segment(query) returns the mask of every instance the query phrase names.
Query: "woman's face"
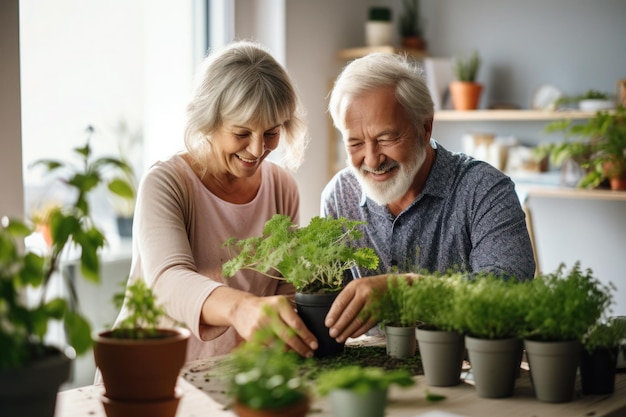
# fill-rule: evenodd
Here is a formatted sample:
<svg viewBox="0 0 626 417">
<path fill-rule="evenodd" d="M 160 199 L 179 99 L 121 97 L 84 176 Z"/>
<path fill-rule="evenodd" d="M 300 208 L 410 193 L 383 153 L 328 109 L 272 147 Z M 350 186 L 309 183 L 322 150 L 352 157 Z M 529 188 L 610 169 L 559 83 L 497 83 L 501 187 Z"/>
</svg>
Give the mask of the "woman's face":
<svg viewBox="0 0 626 417">
<path fill-rule="evenodd" d="M 212 136 L 212 145 L 219 167 L 218 172 L 223 172 L 239 178 L 243 178 L 252 176 L 265 158 L 279 145 L 282 124 L 266 126 L 251 124 L 241 124 L 225 122 Z"/>
</svg>

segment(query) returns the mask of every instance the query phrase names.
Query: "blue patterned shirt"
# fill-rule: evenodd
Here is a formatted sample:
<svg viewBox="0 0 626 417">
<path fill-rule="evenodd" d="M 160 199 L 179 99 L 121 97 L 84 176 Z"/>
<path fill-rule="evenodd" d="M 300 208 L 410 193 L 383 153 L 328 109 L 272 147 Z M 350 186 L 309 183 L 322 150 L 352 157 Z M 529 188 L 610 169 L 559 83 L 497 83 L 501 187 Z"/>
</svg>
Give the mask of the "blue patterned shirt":
<svg viewBox="0 0 626 417">
<path fill-rule="evenodd" d="M 488 164 L 461 153 L 451 153 L 431 138 L 431 146 L 435 149 L 436 157 L 428 178 L 420 195 L 402 212 L 396 217 L 384 206 L 379 205 L 365 195 L 357 179 L 350 168 L 345 168 L 334 176 L 322 192 L 321 216 L 342 217 L 365 221 L 364 236 L 356 245 L 373 248 L 381 259 L 378 271 L 353 270 L 354 277 L 388 273 L 396 269 L 400 272 L 445 272 L 451 270 L 467 272 L 491 272 L 504 277 L 515 277 L 519 279 L 529 279 L 534 276 L 535 262 L 523 211 L 512 180 L 500 171 Z"/>
</svg>

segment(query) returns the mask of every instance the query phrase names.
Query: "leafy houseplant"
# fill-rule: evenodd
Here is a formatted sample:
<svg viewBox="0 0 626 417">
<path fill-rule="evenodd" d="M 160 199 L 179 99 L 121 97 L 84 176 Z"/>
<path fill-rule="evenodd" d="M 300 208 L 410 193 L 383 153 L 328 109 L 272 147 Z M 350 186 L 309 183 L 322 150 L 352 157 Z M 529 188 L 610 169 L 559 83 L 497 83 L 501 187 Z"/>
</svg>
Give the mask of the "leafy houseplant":
<svg viewBox="0 0 626 417">
<path fill-rule="evenodd" d="M 464 274 L 451 272 L 446 274 L 430 274 L 422 275 L 415 279 L 409 290 L 409 305 L 414 307 L 411 314 L 418 322 L 416 335 L 423 364 L 425 378 L 428 384 L 434 386 L 451 386 L 459 384 L 465 350 L 463 335 L 455 329 L 452 313 L 455 301 L 456 287 L 467 278 Z"/>
<path fill-rule="evenodd" d="M 412 283 L 409 279 L 396 275 L 390 275 L 387 280 L 388 284 L 386 291 L 376 292 L 372 294 L 370 303 L 368 305 L 367 309 L 373 317 L 384 326 L 386 336 L 387 352 L 390 356 L 400 358 L 409 357 L 415 355 L 416 349 L 416 339 L 415 335 L 416 319 L 412 314 L 414 311 L 410 303 L 409 291 Z"/>
<path fill-rule="evenodd" d="M 273 278 L 282 279 L 292 284 L 299 293 L 336 293 L 343 288 L 345 272 L 356 266 L 374 269 L 378 266 L 378 257 L 371 248 L 357 248 L 349 246 L 351 242 L 361 237 L 360 222 L 342 218 L 338 219 L 314 217 L 306 227 L 295 227 L 288 216 L 277 214 L 265 223 L 263 236 L 240 240 L 230 239 L 223 244 L 230 248 L 239 250 L 238 254 L 223 265 L 224 276 L 230 277 L 240 269 L 252 269 Z M 268 275 L 271 270 L 278 272 L 280 276 Z"/>
<path fill-rule="evenodd" d="M 508 397 L 512 395 L 522 356 L 522 341 L 518 337 L 523 327 L 527 308 L 525 299 L 522 295 L 527 283 L 513 279 L 506 280 L 491 274 L 480 273 L 473 276 L 471 280 L 464 280 L 458 283 L 452 314 L 456 329 L 465 335 L 465 344 L 468 352 L 477 394 L 481 397 L 492 398 Z"/>
<path fill-rule="evenodd" d="M 174 416 L 180 399 L 180 393 L 175 390 L 178 374 L 185 361 L 187 343 L 190 333 L 187 329 L 181 328 L 166 329 L 157 327 L 165 311 L 156 302 L 156 297 L 143 280 L 138 280 L 127 286 L 125 291 L 113 297 L 118 307 L 122 302 L 129 315 L 113 329 L 99 332 L 94 338 L 94 356 L 95 362 L 101 373 L 105 391 L 102 401 L 107 415 L 119 417 L 126 416 L 130 417 L 140 413 L 148 415 Z"/>
<path fill-rule="evenodd" d="M 74 246 L 80 249 L 80 265 L 82 276 L 96 284 L 100 279 L 98 251 L 105 245 L 104 235 L 93 223 L 88 197 L 97 186 L 107 183 L 111 192 L 119 193 L 120 183 L 107 179 L 106 173 L 124 166 L 120 160 L 113 158 L 101 158 L 93 159 L 88 135 L 86 146 L 73 149 L 81 164 L 76 166 L 71 163 L 53 160 L 42 160 L 35 162 L 36 166 L 44 165 L 49 172 L 57 173 L 58 177 L 76 197 L 68 206 L 53 205 L 47 212 L 47 225 L 49 229 L 48 252 L 42 255 L 23 248 L 23 239 L 34 231 L 31 224 L 21 220 L 4 219 L 0 234 L 0 414 L 28 416 L 30 412 L 38 416 L 53 416 L 58 388 L 69 376 L 70 359 L 56 347 L 49 346 L 44 340 L 48 325 L 53 320 L 62 320 L 68 343 L 77 354 L 84 354 L 92 345 L 90 325 L 86 319 L 78 310 L 74 288 L 71 281 L 66 281 L 70 299 L 48 297 L 53 277 L 59 270 L 59 261 L 66 248 Z M 25 302 L 26 292 L 35 289 L 39 300 Z M 44 380 L 50 382 L 43 392 L 42 383 L 33 383 L 28 376 L 38 381 Z M 20 389 L 32 395 L 28 398 Z M 23 387 L 18 381 L 26 382 Z"/>
<path fill-rule="evenodd" d="M 282 279 L 293 285 L 296 291 L 295 298 L 298 313 L 311 332 L 317 337 L 319 346 L 315 353 L 317 357 L 337 354 L 343 350 L 343 344 L 337 342 L 328 335 L 328 330 L 324 324 L 324 319 L 335 297 L 344 285 L 344 277 L 352 267 L 357 266 L 373 269 L 377 267 L 379 259 L 372 248 L 358 248 L 350 245 L 353 241 L 361 237 L 360 222 L 343 218 L 336 219 L 330 218 L 314 217 L 306 227 L 299 227 L 293 224 L 288 216 L 277 214 L 266 222 L 262 236 L 252 237 L 240 240 L 230 239 L 223 245 L 240 252 L 234 257 L 223 264 L 223 275 L 229 277 L 241 269 L 251 269 L 277 279 Z M 279 276 L 269 274 L 278 272 Z"/>
<path fill-rule="evenodd" d="M 305 415 L 309 407 L 309 395 L 308 388 L 303 378 L 299 375 L 300 363 L 300 357 L 293 351 L 286 351 L 284 342 L 275 335 L 270 325 L 257 330 L 251 339 L 238 346 L 219 366 L 228 386 L 228 394 L 233 400 L 233 406 L 236 413 L 241 417 L 252 416 L 262 413 L 266 416 L 271 415 L 296 417 Z M 276 312 L 269 309 L 265 309 L 270 321 L 278 320 Z"/>
<path fill-rule="evenodd" d="M 467 60 L 458 55 L 454 63 L 454 72 L 457 80 L 450 83 L 449 87 L 453 103 L 455 110 L 473 110 L 477 109 L 483 87 L 481 84 L 476 81 L 477 74 L 480 67 L 481 61 L 480 57 L 475 49 Z"/>
<path fill-rule="evenodd" d="M 387 401 L 387 394 L 389 386 L 394 384 L 404 387 L 413 386 L 415 382 L 408 371 L 404 369 L 399 369 L 387 371 L 377 367 L 364 367 L 352 365 L 321 371 L 316 381 L 316 390 L 321 397 L 329 396 L 332 414 L 337 417 L 383 417 Z"/>
<path fill-rule="evenodd" d="M 626 353 L 626 345 L 622 344 L 626 338 L 626 318 L 612 317 L 605 321 L 596 323 L 583 337 L 584 350 L 581 355 L 580 370 L 583 394 L 610 394 L 614 392 L 617 359 L 619 352 Z"/>
<path fill-rule="evenodd" d="M 612 303 L 611 286 L 603 284 L 595 277 L 590 269 L 583 270 L 578 262 L 567 272 L 563 263 L 554 273 L 537 276 L 526 288 L 524 295 L 528 308 L 522 333 L 536 396 L 539 400 L 549 402 L 564 402 L 573 400 L 576 375 L 582 345 L 581 340 L 587 332 L 602 316 Z"/>
<path fill-rule="evenodd" d="M 597 90 L 589 89 L 584 94 L 575 96 L 565 96 L 561 97 L 554 102 L 558 109 L 569 105 L 575 105 L 582 110 L 585 110 L 585 102 L 593 102 L 605 106 L 601 109 L 614 108 L 614 103 L 607 93 Z M 594 110 L 601 110 L 599 107 Z"/>
<path fill-rule="evenodd" d="M 400 17 L 399 24 L 399 32 L 402 39 L 402 45 L 406 47 L 421 50 L 425 49 L 426 44 L 423 38 L 423 30 L 421 25 L 420 6 L 420 0 L 403 0 L 403 12 Z"/>
<path fill-rule="evenodd" d="M 612 111 L 599 111 L 586 124 L 573 124 L 570 120 L 556 121 L 546 126 L 546 132 L 564 131 L 565 135 L 583 138 L 577 141 L 544 144 L 538 147 L 535 154 L 538 159 L 549 154 L 552 164 L 559 166 L 569 159 L 573 159 L 586 170 L 586 174 L 577 185 L 582 188 L 594 188 L 600 186 L 607 179 L 610 183 L 611 190 L 626 190 L 626 109 L 623 105 Z"/>
</svg>

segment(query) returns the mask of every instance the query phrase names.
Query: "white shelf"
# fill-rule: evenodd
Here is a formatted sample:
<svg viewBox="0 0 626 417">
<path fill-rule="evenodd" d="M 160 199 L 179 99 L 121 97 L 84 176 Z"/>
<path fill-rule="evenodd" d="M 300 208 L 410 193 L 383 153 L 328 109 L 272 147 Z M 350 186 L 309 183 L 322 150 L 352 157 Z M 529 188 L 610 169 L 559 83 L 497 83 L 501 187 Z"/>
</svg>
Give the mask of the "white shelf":
<svg viewBox="0 0 626 417">
<path fill-rule="evenodd" d="M 435 122 L 440 121 L 546 121 L 566 119 L 587 119 L 593 117 L 596 113 L 573 110 L 569 111 L 552 111 L 530 110 L 472 110 L 468 111 L 440 110 L 435 113 Z"/>
</svg>

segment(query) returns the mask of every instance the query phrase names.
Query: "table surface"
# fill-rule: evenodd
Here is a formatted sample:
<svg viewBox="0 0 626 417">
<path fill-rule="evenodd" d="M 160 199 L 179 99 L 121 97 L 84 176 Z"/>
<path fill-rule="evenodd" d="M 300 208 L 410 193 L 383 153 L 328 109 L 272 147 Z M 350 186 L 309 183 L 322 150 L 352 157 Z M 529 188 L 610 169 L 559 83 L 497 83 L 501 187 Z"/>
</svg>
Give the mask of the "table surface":
<svg viewBox="0 0 626 417">
<path fill-rule="evenodd" d="M 575 401 L 555 404 L 540 402 L 535 398 L 528 371 L 523 368 L 517 381 L 513 397 L 498 399 L 488 399 L 478 397 L 471 382 L 471 374 L 466 374 L 463 383 L 454 387 L 429 387 L 422 376 L 416 376 L 417 385 L 407 389 L 396 387 L 390 389 L 386 417 L 475 417 L 482 416 L 533 417 L 554 416 L 607 417 L 626 416 L 626 373 L 617 373 L 615 391 L 612 395 L 583 396 L 580 390 L 580 384 L 577 380 Z M 234 413 L 228 409 L 228 400 L 219 379 L 211 371 L 218 360 L 204 360 L 188 363 L 183 369 L 177 385 L 183 392 L 176 417 L 210 416 L 215 417 L 234 417 Z M 102 385 L 93 385 L 60 392 L 58 396 L 56 417 L 74 417 L 83 416 L 106 417 L 100 399 L 104 391 Z M 309 415 L 322 417 L 331 416 L 328 403 L 323 399 L 315 399 Z M 443 395 L 447 398 L 440 402 L 427 402 L 426 397 L 427 392 Z"/>
</svg>

